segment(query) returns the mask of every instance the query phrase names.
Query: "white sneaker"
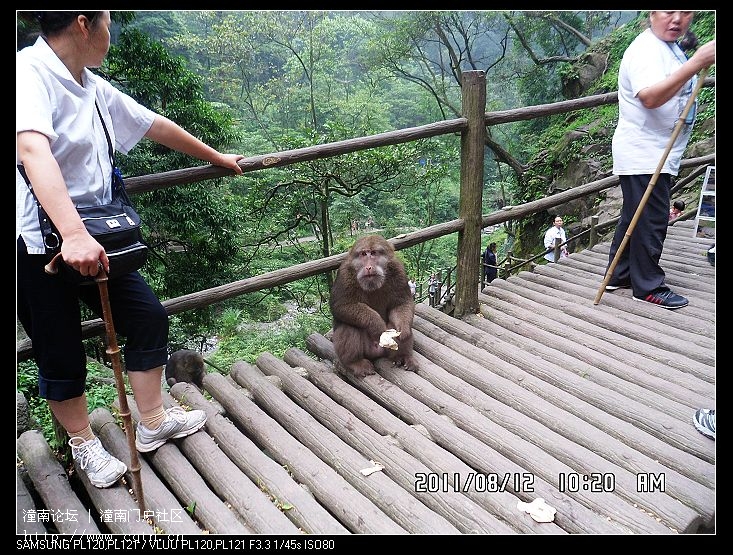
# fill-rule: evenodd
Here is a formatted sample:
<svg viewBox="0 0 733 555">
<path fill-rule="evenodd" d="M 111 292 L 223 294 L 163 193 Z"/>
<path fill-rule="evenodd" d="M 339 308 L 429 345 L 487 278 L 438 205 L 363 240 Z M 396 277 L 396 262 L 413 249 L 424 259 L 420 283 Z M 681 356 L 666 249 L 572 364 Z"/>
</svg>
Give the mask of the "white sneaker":
<svg viewBox="0 0 733 555">
<path fill-rule="evenodd" d="M 86 473 L 91 483 L 98 488 L 105 488 L 112 485 L 126 473 L 127 467 L 123 462 L 113 456 L 105 450 L 98 437 L 93 440 L 85 442 L 82 437 L 73 437 L 68 441 L 71 447 L 73 459 L 79 463 L 79 467 Z"/>
<path fill-rule="evenodd" d="M 166 410 L 166 418 L 158 429 L 150 430 L 141 423 L 138 424 L 136 430 L 136 447 L 139 452 L 149 452 L 156 449 L 165 443 L 168 439 L 185 437 L 192 434 L 202 428 L 206 421 L 206 413 L 201 410 L 192 410 L 188 412 L 184 411 L 181 407 L 176 406 Z"/>
</svg>

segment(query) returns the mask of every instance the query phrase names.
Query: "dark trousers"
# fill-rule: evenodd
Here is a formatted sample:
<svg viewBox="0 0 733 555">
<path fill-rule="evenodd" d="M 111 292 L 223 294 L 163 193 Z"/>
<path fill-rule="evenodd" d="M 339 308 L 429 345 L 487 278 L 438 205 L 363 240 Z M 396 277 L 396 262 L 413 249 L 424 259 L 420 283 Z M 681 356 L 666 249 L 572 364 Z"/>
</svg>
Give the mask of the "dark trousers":
<svg viewBox="0 0 733 555">
<path fill-rule="evenodd" d="M 610 282 L 630 281 L 634 296 L 643 297 L 657 288 L 664 286 L 665 273 L 659 264 L 667 232 L 670 198 L 671 178 L 670 174 L 660 174 L 620 257 Z M 623 204 L 619 222 L 613 238 L 609 254 L 609 267 L 618 250 L 651 179 L 652 175 L 620 175 L 620 184 L 623 195 Z"/>
<path fill-rule="evenodd" d="M 82 285 L 70 285 L 59 275 L 47 275 L 43 269 L 48 260 L 45 255 L 28 255 L 22 236 L 17 239 L 17 315 L 32 342 L 34 356 L 39 369 L 39 395 L 47 399 L 61 401 L 81 396 L 85 389 L 86 369 L 86 357 L 82 340 L 80 299 L 99 317 L 103 317 L 98 285 L 94 282 Z M 132 273 L 108 279 L 108 290 L 115 332 L 127 338 L 123 351 L 126 370 L 141 371 L 163 366 L 167 361 L 168 319 L 165 309 L 139 273 Z"/>
</svg>

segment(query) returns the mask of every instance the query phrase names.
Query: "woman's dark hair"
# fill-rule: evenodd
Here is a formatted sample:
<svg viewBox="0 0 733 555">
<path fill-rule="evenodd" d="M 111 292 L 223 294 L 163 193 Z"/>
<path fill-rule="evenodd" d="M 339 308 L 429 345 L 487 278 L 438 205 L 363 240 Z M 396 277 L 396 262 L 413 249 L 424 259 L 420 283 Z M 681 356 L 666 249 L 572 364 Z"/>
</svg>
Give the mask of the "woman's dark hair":
<svg viewBox="0 0 733 555">
<path fill-rule="evenodd" d="M 495 242 L 493 242 L 489 244 L 489 250 L 493 251 L 494 250 L 495 250 L 497 246 Z"/>
<path fill-rule="evenodd" d="M 66 29 L 80 15 L 84 15 L 90 22 L 94 23 L 95 19 L 103 12 L 100 11 L 28 11 L 24 12 L 19 12 L 18 15 L 28 22 L 33 22 L 39 25 L 44 36 L 52 36 Z"/>
</svg>

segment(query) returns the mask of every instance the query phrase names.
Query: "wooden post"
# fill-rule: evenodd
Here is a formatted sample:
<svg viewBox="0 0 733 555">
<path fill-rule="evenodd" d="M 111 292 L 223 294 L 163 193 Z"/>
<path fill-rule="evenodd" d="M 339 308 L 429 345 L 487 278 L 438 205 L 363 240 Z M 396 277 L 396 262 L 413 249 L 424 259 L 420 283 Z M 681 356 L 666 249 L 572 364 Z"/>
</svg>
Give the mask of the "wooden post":
<svg viewBox="0 0 733 555">
<path fill-rule="evenodd" d="M 555 264 L 559 260 L 561 251 L 560 245 L 562 241 L 560 237 L 556 237 L 555 239 L 554 254 L 554 260 Z"/>
<path fill-rule="evenodd" d="M 591 248 L 598 243 L 598 235 L 597 228 L 599 220 L 599 217 L 596 215 L 591 217 L 591 225 L 589 241 L 589 248 Z"/>
<path fill-rule="evenodd" d="M 481 219 L 485 143 L 486 135 L 485 113 L 486 109 L 486 79 L 484 71 L 467 71 L 462 74 L 462 114 L 468 121 L 468 125 L 461 135 L 461 175 L 459 217 L 465 223 L 458 235 L 458 245 L 455 308 L 454 315 L 459 318 L 466 314 L 475 313 L 479 310 L 478 295 L 475 279 L 479 266 L 476 254 L 481 251 Z"/>
<path fill-rule="evenodd" d="M 509 250 L 507 253 L 507 255 L 504 267 L 504 279 L 508 279 L 511 275 L 511 269 L 513 258 L 513 251 Z"/>
</svg>

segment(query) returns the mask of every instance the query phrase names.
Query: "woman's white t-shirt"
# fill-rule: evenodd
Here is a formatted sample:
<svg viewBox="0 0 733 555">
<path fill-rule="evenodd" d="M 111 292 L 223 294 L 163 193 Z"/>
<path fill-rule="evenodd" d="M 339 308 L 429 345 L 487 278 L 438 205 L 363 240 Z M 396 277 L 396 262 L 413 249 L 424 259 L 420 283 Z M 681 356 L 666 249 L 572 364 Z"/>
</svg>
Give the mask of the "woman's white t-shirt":
<svg viewBox="0 0 733 555">
<path fill-rule="evenodd" d="M 619 121 L 612 139 L 613 173 L 617 175 L 633 175 L 654 174 L 671 138 L 674 129 L 696 83 L 696 76 L 685 84 L 668 102 L 655 109 L 644 108 L 637 95 L 640 91 L 665 79 L 686 61 L 686 56 L 675 42 L 668 43 L 657 38 L 650 29 L 646 29 L 627 48 L 620 64 L 618 81 Z M 692 125 L 684 124 L 660 172 L 677 176 L 681 159 L 691 133 Z"/>
<path fill-rule="evenodd" d="M 126 153 L 141 140 L 154 121 L 156 114 L 87 69 L 83 73 L 83 87 L 76 82 L 69 71 L 41 36 L 34 44 L 19 51 L 16 56 L 16 132 L 32 130 L 48 136 L 52 152 L 58 163 L 73 202 L 77 207 L 92 206 L 111 201 L 111 164 L 107 140 L 95 104 L 98 105 L 105 122 L 114 150 Z M 22 234 L 29 254 L 45 254 L 35 201 L 20 173 L 16 168 L 16 237 Z"/>
</svg>

